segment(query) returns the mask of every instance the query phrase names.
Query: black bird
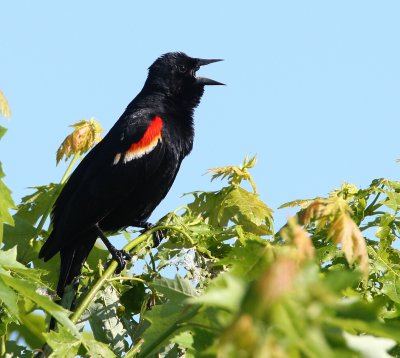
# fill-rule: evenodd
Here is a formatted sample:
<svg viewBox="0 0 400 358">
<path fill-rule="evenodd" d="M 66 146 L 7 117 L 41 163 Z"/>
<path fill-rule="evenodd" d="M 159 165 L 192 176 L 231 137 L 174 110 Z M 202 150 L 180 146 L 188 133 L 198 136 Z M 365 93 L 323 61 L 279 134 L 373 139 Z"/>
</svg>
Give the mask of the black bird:
<svg viewBox="0 0 400 358">
<path fill-rule="evenodd" d="M 122 115 L 102 141 L 97 144 L 80 163 L 70 177 L 54 205 L 52 213 L 53 230 L 38 256 L 46 261 L 59 252 L 61 257 L 61 263 L 57 294 L 61 298 L 65 288 L 80 274 L 82 266 L 98 237 L 102 240 L 122 271 L 129 256 L 125 251 L 117 250 L 109 241 L 103 232 L 114 232 L 129 226 L 139 227 L 146 230 L 153 226 L 147 220 L 155 208 L 166 195 L 174 181 L 182 161 L 192 150 L 194 136 L 193 113 L 203 94 L 205 85 L 222 85 L 222 83 L 203 77 L 195 77 L 200 67 L 221 60 L 192 58 L 181 52 L 163 54 L 149 68 L 148 76 L 143 88 L 128 106 Z"/>
</svg>

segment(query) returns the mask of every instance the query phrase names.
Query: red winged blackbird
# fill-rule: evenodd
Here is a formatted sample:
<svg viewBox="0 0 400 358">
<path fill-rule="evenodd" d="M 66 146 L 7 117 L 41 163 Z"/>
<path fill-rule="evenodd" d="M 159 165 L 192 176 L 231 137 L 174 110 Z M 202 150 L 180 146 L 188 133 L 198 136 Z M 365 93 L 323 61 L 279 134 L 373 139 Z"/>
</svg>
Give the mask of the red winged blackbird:
<svg viewBox="0 0 400 358">
<path fill-rule="evenodd" d="M 61 263 L 57 294 L 61 297 L 66 287 L 80 274 L 82 266 L 98 237 L 100 237 L 122 270 L 129 256 L 126 252 L 116 249 L 108 240 L 102 231 L 114 232 L 129 226 L 139 227 L 146 230 L 153 226 L 147 222 L 152 212 L 168 192 L 176 176 L 182 161 L 191 151 L 194 137 L 193 112 L 198 105 L 203 94 L 205 85 L 222 85 L 222 83 L 203 77 L 196 77 L 196 72 L 200 67 L 221 60 L 192 58 L 181 52 L 163 54 L 150 66 L 148 76 L 143 88 L 102 141 L 97 144 L 80 163 L 70 177 L 55 203 L 52 213 L 53 231 L 38 255 L 47 261 L 60 251 Z"/>
</svg>

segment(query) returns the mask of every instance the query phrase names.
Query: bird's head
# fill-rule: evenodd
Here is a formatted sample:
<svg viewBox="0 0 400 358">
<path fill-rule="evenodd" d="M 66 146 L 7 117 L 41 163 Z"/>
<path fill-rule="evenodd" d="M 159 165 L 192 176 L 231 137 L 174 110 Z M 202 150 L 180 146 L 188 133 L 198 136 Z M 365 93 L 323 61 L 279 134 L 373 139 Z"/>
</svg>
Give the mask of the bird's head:
<svg viewBox="0 0 400 358">
<path fill-rule="evenodd" d="M 187 95 L 191 93 L 197 93 L 202 94 L 205 85 L 222 85 L 224 84 L 205 77 L 197 77 L 196 73 L 200 68 L 201 66 L 220 61 L 220 59 L 208 59 L 192 58 L 181 52 L 170 52 L 159 57 L 149 68 L 149 73 L 147 81 L 150 84 L 159 88 L 172 95 Z"/>
</svg>

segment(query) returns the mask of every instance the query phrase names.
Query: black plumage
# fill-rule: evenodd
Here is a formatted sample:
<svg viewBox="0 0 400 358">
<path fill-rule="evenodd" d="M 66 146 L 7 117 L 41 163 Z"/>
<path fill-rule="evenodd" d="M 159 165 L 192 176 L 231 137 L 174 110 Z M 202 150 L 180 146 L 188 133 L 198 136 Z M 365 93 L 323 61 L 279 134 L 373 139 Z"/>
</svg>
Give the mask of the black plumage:
<svg viewBox="0 0 400 358">
<path fill-rule="evenodd" d="M 122 270 L 127 254 L 114 248 L 104 236 L 103 231 L 117 231 L 128 226 L 147 228 L 151 226 L 147 221 L 154 209 L 166 195 L 174 181 L 182 161 L 191 151 L 194 137 L 193 112 L 198 105 L 203 94 L 205 85 L 217 85 L 221 83 L 205 78 L 195 76 L 200 66 L 217 61 L 192 58 L 180 52 L 166 54 L 157 59 L 150 67 L 148 76 L 143 88 L 128 106 L 124 112 L 102 141 L 97 144 L 80 163 L 70 177 L 54 205 L 52 216 L 53 231 L 38 255 L 46 261 L 59 252 L 61 257 L 61 265 L 57 293 L 62 296 L 65 286 L 71 283 L 75 277 L 79 275 L 83 264 L 98 237 L 103 240 Z"/>
</svg>

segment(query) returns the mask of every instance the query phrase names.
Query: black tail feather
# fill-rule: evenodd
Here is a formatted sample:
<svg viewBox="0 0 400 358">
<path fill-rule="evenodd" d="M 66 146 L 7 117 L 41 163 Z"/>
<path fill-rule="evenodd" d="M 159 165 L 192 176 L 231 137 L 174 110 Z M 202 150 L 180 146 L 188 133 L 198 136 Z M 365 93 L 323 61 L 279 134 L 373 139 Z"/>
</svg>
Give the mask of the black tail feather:
<svg viewBox="0 0 400 358">
<path fill-rule="evenodd" d="M 86 260 L 89 253 L 93 247 L 97 238 L 97 235 L 90 232 L 78 240 L 74 240 L 74 245 L 68 246 L 60 250 L 61 263 L 60 264 L 60 272 L 57 287 L 57 295 L 61 300 L 64 294 L 65 287 L 69 285 L 80 275 L 83 265 Z M 51 318 L 49 327 L 52 331 L 55 327 L 56 323 L 54 318 Z M 76 297 L 76 293 L 78 285 L 76 281 L 73 288 L 74 292 L 74 296 L 72 300 L 72 305 L 74 302 Z M 47 252 L 43 250 L 43 257 L 47 260 Z M 79 247 L 76 243 L 80 243 Z M 72 307 L 65 307 L 69 309 Z"/>
</svg>

